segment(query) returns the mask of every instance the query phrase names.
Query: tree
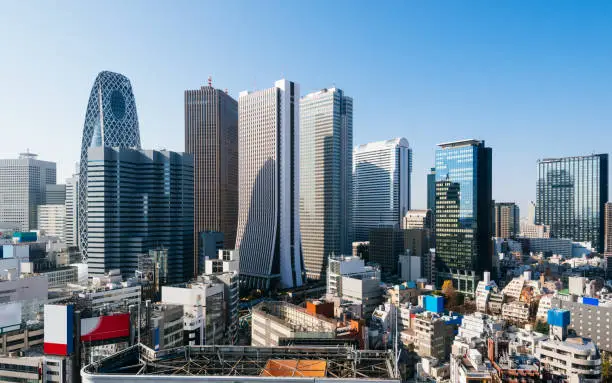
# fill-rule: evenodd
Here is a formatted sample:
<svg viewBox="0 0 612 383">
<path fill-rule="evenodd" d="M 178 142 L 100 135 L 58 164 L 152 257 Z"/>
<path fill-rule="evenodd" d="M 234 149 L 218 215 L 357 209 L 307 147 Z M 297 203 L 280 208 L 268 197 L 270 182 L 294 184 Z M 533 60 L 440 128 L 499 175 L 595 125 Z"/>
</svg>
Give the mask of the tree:
<svg viewBox="0 0 612 383">
<path fill-rule="evenodd" d="M 545 322 L 539 321 L 538 321 L 535 326 L 535 331 L 540 333 L 547 334 L 549 333 L 549 324 Z"/>
</svg>

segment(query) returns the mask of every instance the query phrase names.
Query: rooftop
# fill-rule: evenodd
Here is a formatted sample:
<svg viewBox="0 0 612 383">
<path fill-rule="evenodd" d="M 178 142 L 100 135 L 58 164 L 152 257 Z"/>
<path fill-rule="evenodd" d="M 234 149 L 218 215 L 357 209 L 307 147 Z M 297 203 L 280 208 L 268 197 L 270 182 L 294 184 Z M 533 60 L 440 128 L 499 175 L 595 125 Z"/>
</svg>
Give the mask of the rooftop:
<svg viewBox="0 0 612 383">
<path fill-rule="evenodd" d="M 463 140 L 458 140 L 458 141 L 442 143 L 438 144 L 439 147 L 444 148 L 451 148 L 458 147 L 475 145 L 484 144 L 484 141 L 473 139 L 465 139 Z"/>
<path fill-rule="evenodd" d="M 395 370 L 393 354 L 389 351 L 357 350 L 347 347 L 259 347 L 237 346 L 188 346 L 156 352 L 140 343 L 111 356 L 84 367 L 81 373 L 84 380 L 92 380 L 98 377 L 121 380 L 122 376 L 129 376 L 131 381 L 138 379 L 144 382 L 155 376 L 168 376 L 168 381 L 190 376 L 192 381 L 199 376 L 207 376 L 204 381 L 219 377 L 226 377 L 232 381 L 268 381 L 273 374 L 269 374 L 271 365 L 285 367 L 279 373 L 288 373 L 295 372 L 299 366 L 316 366 L 316 374 L 322 378 L 346 380 L 367 379 L 383 382 L 400 382 Z M 312 380 L 312 375 L 293 373 L 291 380 Z"/>
</svg>

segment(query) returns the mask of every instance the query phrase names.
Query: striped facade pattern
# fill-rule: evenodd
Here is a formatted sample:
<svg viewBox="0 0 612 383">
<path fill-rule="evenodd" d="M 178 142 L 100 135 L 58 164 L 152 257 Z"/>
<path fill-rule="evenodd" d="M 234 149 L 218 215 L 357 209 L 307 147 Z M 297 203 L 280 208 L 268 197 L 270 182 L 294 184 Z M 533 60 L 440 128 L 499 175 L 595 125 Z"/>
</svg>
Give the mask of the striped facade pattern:
<svg viewBox="0 0 612 383">
<path fill-rule="evenodd" d="M 234 248 L 236 235 L 238 208 L 238 109 L 237 102 L 226 93 L 211 86 L 207 86 L 200 89 L 185 91 L 185 151 L 193 155 L 194 163 L 194 225 L 193 232 L 195 240 L 194 249 L 194 274 L 197 275 L 203 271 L 198 269 L 199 232 L 215 231 L 224 233 L 224 248 Z"/>
<path fill-rule="evenodd" d="M 138 266 L 138 256 L 147 253 L 150 249 L 165 248 L 168 253 L 168 283 L 180 282 L 192 276 L 193 234 L 193 164 L 191 155 L 176 152 L 99 147 L 90 149 L 88 155 L 88 173 L 87 196 L 89 211 L 87 225 L 88 237 L 87 250 L 89 255 L 88 264 L 90 276 L 100 276 L 112 269 L 120 269 L 124 277 L 132 277 Z"/>
</svg>

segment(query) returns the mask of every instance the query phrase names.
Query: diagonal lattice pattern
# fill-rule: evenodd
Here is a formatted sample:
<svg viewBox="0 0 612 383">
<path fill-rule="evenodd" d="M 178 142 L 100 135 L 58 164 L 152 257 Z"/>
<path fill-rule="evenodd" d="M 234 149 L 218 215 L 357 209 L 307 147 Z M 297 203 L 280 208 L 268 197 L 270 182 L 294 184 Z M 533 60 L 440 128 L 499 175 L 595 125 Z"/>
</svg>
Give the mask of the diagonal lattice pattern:
<svg viewBox="0 0 612 383">
<path fill-rule="evenodd" d="M 80 247 L 85 259 L 87 255 L 87 184 L 88 148 L 101 146 L 114 147 L 140 148 L 140 136 L 136 106 L 131 84 L 128 78 L 118 73 L 103 71 L 98 74 L 91 91 L 86 111 L 81 148 L 79 184 L 78 216 Z"/>
</svg>

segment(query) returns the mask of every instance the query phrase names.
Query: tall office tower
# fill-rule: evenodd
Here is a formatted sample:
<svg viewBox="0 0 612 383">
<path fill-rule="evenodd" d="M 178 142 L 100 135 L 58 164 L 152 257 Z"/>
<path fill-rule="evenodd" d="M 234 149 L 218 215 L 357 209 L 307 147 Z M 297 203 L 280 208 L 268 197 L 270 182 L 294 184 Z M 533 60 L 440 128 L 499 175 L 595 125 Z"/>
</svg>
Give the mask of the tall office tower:
<svg viewBox="0 0 612 383">
<path fill-rule="evenodd" d="M 494 236 L 500 238 L 506 238 L 504 239 L 514 238 L 519 235 L 520 229 L 520 214 L 519 207 L 514 202 L 501 202 L 499 203 L 495 203 L 494 208 Z"/>
<path fill-rule="evenodd" d="M 303 285 L 303 262 L 300 233 L 299 200 L 299 85 L 283 79 L 276 82 L 274 87 L 254 92 L 241 92 L 239 98 L 239 209 L 236 247 L 240 252 L 240 272 L 243 286 L 268 290 L 279 285 L 283 288 Z"/>
<path fill-rule="evenodd" d="M 435 198 L 436 194 L 436 176 L 435 167 L 430 169 L 430 173 L 427 174 L 427 209 L 431 210 L 435 216 L 435 208 L 436 202 Z"/>
<path fill-rule="evenodd" d="M 131 277 L 138 268 L 138 257 L 152 250 L 163 249 L 167 252 L 167 267 L 168 283 L 181 282 L 193 276 L 193 161 L 191 155 L 176 152 L 119 148 L 95 147 L 88 150 L 88 175 L 87 194 L 89 214 L 87 223 L 88 239 L 87 246 L 89 275 L 100 276 L 113 269 L 119 269 L 124 277 Z"/>
<path fill-rule="evenodd" d="M 530 201 L 528 209 L 528 214 L 527 218 L 528 224 L 535 224 L 536 210 L 536 205 L 534 201 Z"/>
<path fill-rule="evenodd" d="M 353 156 L 354 163 L 353 180 L 354 223 L 356 241 L 367 241 L 370 230 L 380 227 L 400 228 L 403 217 L 410 208 L 410 192 L 412 164 L 412 153 L 406 138 L 396 138 L 391 140 L 376 142 L 360 145 L 354 149 Z"/>
<path fill-rule="evenodd" d="M 79 246 L 77 211 L 78 213 L 78 183 L 79 179 L 78 174 L 70 178 L 66 179 L 66 190 L 65 209 L 64 240 L 68 246 Z"/>
<path fill-rule="evenodd" d="M 605 254 L 609 254 L 612 255 L 612 202 L 607 202 L 605 205 L 605 231 L 604 229 L 605 237 L 605 248 L 604 250 Z"/>
<path fill-rule="evenodd" d="M 224 248 L 233 249 L 235 244 L 238 209 L 238 109 L 237 102 L 225 92 L 212 87 L 212 81 L 209 77 L 208 86 L 203 86 L 199 89 L 185 91 L 185 151 L 193 155 L 194 163 L 194 235 L 195 241 L 194 252 L 194 273 L 198 276 L 202 271 L 196 253 L 200 246 L 200 232 L 213 231 L 224 233 Z"/>
<path fill-rule="evenodd" d="M 45 204 L 64 204 L 66 196 L 66 184 L 46 184 L 45 187 Z"/>
<path fill-rule="evenodd" d="M 452 280 L 459 290 L 472 295 L 484 271 L 490 271 L 492 266 L 492 225 L 493 221 L 492 190 L 492 149 L 485 146 L 485 142 L 476 140 L 465 140 L 441 144 L 436 152 L 436 219 L 435 224 L 437 276 L 437 283 L 440 287 L 445 280 Z"/>
<path fill-rule="evenodd" d="M 328 257 L 332 254 L 350 254 L 352 247 L 352 98 L 346 96 L 341 89 L 331 88 L 308 94 L 300 102 L 300 222 L 305 269 L 307 278 L 316 280 L 325 279 Z"/>
<path fill-rule="evenodd" d="M 37 218 L 39 205 L 44 204 L 45 200 L 46 184 L 56 184 L 56 163 L 38 160 L 37 155 L 28 152 L 20 154 L 18 159 L 8 159 L 0 160 L 0 224 L 8 224 L 19 228 L 23 231 L 33 230 L 38 228 Z"/>
<path fill-rule="evenodd" d="M 78 226 L 80 239 L 79 244 L 84 256 L 87 257 L 87 225 L 88 203 L 87 198 L 88 176 L 88 149 L 94 147 L 140 148 L 140 138 L 136 106 L 130 80 L 119 73 L 104 71 L 98 74 L 92 88 L 87 106 L 82 139 L 79 177 Z"/>
<path fill-rule="evenodd" d="M 537 224 L 549 225 L 551 229 L 551 235 L 558 238 L 565 238 L 583 242 L 591 242 L 592 246 L 600 252 L 604 251 L 604 205 L 608 200 L 608 154 L 596 154 L 587 156 L 543 159 L 538 161 L 538 169 L 536 219 Z"/>
</svg>

